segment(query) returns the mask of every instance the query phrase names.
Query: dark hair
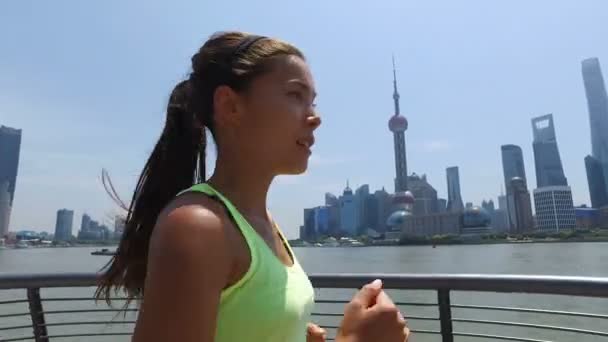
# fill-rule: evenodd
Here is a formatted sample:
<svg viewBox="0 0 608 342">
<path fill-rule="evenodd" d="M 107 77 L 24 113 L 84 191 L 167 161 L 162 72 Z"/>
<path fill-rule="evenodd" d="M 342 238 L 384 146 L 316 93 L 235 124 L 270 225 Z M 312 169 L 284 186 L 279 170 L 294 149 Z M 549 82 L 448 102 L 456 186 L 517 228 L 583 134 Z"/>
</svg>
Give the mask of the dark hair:
<svg viewBox="0 0 608 342">
<path fill-rule="evenodd" d="M 109 303 L 113 291 L 125 290 L 129 302 L 142 297 L 146 273 L 149 242 L 159 214 L 179 192 L 204 181 L 205 171 L 206 127 L 214 136 L 213 107 L 213 99 L 216 88 L 221 85 L 226 85 L 237 91 L 245 90 L 253 78 L 267 71 L 270 67 L 271 57 L 282 55 L 293 55 L 304 58 L 301 52 L 294 46 L 276 39 L 254 36 L 239 32 L 227 32 L 214 34 L 192 58 L 192 70 L 187 80 L 178 83 L 172 91 L 167 108 L 166 122 L 161 135 L 145 165 L 137 183 L 134 193 L 126 214 L 125 229 L 115 255 L 106 266 L 96 293 L 97 299 L 104 299 Z M 110 183 L 111 193 L 116 194 Z"/>
</svg>

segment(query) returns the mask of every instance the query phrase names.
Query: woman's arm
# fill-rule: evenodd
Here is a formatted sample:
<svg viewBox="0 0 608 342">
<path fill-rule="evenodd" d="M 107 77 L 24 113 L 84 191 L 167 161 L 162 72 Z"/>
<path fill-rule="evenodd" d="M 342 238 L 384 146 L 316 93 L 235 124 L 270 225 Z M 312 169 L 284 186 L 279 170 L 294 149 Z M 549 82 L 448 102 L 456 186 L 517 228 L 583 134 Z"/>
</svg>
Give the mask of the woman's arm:
<svg viewBox="0 0 608 342">
<path fill-rule="evenodd" d="M 159 219 L 150 243 L 148 262 L 148 270 L 145 283 L 145 291 L 132 342 L 213 342 L 215 333 L 217 314 L 221 292 L 227 283 L 230 270 L 231 259 L 222 218 L 216 213 L 200 205 L 189 205 L 177 206 Z"/>
</svg>

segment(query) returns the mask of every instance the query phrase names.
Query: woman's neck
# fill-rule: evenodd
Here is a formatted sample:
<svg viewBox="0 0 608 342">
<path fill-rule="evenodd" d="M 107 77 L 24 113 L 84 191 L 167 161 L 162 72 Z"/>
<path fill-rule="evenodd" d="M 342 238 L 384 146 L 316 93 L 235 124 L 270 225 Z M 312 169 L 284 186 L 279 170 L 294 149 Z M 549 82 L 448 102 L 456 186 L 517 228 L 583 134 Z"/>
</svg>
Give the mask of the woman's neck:
<svg viewBox="0 0 608 342">
<path fill-rule="evenodd" d="M 243 215 L 269 220 L 267 209 L 267 196 L 270 185 L 274 177 L 267 174 L 263 174 L 259 168 L 235 164 L 226 163 L 218 157 L 215 170 L 213 174 L 207 182 L 231 201 Z"/>
</svg>

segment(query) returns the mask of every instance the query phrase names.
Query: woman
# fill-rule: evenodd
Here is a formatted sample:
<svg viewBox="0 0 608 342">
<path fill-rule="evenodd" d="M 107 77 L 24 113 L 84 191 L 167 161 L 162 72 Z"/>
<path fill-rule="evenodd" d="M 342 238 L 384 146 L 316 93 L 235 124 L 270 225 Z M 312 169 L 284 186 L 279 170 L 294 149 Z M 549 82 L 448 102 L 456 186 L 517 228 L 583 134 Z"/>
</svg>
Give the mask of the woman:
<svg viewBox="0 0 608 342">
<path fill-rule="evenodd" d="M 98 297 L 109 300 L 113 289 L 124 289 L 130 299 L 141 299 L 141 305 L 132 341 L 228 342 L 243 341 L 306 341 L 323 341 L 325 332 L 314 324 L 307 325 L 313 303 L 313 288 L 284 237 L 266 210 L 266 198 L 270 184 L 276 175 L 304 173 L 314 140 L 313 133 L 321 122 L 314 110 L 315 89 L 312 77 L 302 53 L 291 45 L 275 39 L 235 32 L 213 35 L 192 59 L 192 71 L 189 78 L 176 86 L 170 97 L 165 127 L 139 179 L 129 208 L 125 230 L 116 255 L 110 262 L 98 290 Z M 406 341 L 408 331 L 403 318 L 377 281 L 364 287 L 347 306 L 336 341 Z M 213 175 L 205 181 L 206 129 L 210 132 L 217 146 L 217 162 Z"/>
</svg>

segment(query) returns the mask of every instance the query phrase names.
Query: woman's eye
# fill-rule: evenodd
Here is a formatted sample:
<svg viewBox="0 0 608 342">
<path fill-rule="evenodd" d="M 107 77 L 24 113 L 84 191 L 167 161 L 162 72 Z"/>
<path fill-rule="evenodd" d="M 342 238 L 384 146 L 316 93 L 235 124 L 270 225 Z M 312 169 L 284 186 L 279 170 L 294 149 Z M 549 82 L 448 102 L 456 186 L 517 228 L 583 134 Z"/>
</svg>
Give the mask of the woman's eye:
<svg viewBox="0 0 608 342">
<path fill-rule="evenodd" d="M 302 94 L 299 92 L 289 92 L 288 95 L 297 99 L 298 100 L 302 100 Z"/>
</svg>

